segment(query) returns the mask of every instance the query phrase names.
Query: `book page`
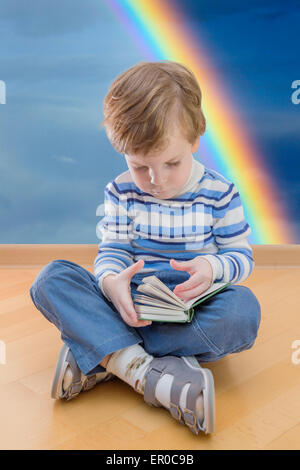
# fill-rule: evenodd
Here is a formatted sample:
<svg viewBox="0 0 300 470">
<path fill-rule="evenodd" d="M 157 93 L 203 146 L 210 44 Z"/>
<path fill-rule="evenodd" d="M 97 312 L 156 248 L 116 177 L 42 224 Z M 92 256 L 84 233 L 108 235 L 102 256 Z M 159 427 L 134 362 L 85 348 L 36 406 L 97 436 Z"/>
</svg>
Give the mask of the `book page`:
<svg viewBox="0 0 300 470">
<path fill-rule="evenodd" d="M 176 300 L 174 300 L 159 289 L 158 289 L 152 285 L 148 284 L 141 284 L 137 287 L 137 291 L 144 293 L 151 297 L 160 299 L 166 303 L 166 307 L 170 304 L 175 305 L 182 308 L 183 309 L 185 309 L 185 304 Z"/>
<path fill-rule="evenodd" d="M 171 309 L 175 311 L 182 311 L 182 308 L 176 305 L 170 304 L 158 299 L 144 295 L 140 295 L 136 294 L 134 297 L 134 302 L 139 302 L 137 303 L 158 307 L 166 308 Z"/>
<path fill-rule="evenodd" d="M 150 313 L 158 316 L 159 318 L 163 315 L 167 315 L 169 314 L 177 316 L 183 315 L 186 316 L 185 311 L 181 310 L 176 311 L 171 309 L 166 308 L 158 307 L 143 305 L 136 304 L 135 307 L 136 312 L 141 314 L 144 313 Z"/>
<path fill-rule="evenodd" d="M 150 314 L 141 314 L 139 317 L 139 319 L 144 320 L 157 321 L 161 322 L 179 323 L 187 323 L 186 316 L 183 315 L 179 317 L 180 316 L 168 315 L 162 315 L 158 316 Z"/>
<path fill-rule="evenodd" d="M 173 299 L 184 308 L 185 308 L 185 304 L 180 298 L 176 296 L 173 291 L 166 286 L 162 281 L 155 276 L 149 276 L 142 279 L 144 283 L 155 287 L 163 292 Z"/>
<path fill-rule="evenodd" d="M 145 317 L 153 319 L 155 321 L 186 321 L 187 315 L 183 311 L 179 312 L 174 312 L 174 310 L 163 309 L 161 308 L 150 307 L 142 305 L 136 305 L 135 307 L 138 314 L 139 319 L 143 319 Z"/>
<path fill-rule="evenodd" d="M 179 315 L 181 316 L 175 315 L 151 315 L 151 313 L 147 313 L 139 315 L 139 319 L 141 320 L 145 320 L 156 321 L 167 323 L 185 323 L 187 322 L 186 317 L 186 315 Z"/>
</svg>

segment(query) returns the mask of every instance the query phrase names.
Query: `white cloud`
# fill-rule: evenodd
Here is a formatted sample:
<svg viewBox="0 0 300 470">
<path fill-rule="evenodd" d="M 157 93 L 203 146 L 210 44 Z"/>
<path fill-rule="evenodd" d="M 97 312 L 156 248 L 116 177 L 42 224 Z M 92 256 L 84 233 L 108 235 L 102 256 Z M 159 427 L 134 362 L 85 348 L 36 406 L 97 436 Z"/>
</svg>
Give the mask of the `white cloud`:
<svg viewBox="0 0 300 470">
<path fill-rule="evenodd" d="M 77 164 L 77 161 L 73 158 L 63 155 L 59 156 L 55 156 L 53 157 L 54 159 L 64 163 Z"/>
</svg>

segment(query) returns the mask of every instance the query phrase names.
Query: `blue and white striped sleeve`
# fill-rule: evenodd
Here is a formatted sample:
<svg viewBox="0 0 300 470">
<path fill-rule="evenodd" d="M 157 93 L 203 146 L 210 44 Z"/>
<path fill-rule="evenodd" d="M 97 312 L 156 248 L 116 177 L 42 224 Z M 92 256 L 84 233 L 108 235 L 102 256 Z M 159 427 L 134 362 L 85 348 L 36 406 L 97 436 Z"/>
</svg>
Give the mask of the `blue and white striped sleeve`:
<svg viewBox="0 0 300 470">
<path fill-rule="evenodd" d="M 247 279 L 253 270 L 254 262 L 252 249 L 247 239 L 251 232 L 251 229 L 245 219 L 244 212 L 240 196 L 235 186 L 231 183 L 228 189 L 222 196 L 214 208 L 213 213 L 213 233 L 218 249 L 217 254 L 203 255 L 211 264 L 213 271 L 213 280 L 216 282 L 230 282 L 234 283 L 241 282 Z"/>
<path fill-rule="evenodd" d="M 98 246 L 98 253 L 94 262 L 94 274 L 99 287 L 105 296 L 102 286 L 103 279 L 109 274 L 118 274 L 129 266 L 134 263 L 133 256 L 133 249 L 131 243 L 131 228 L 132 222 L 128 215 L 127 205 L 127 198 L 118 192 L 118 186 L 113 182 L 106 185 L 105 192 L 104 216 L 97 226 L 97 233 L 102 239 Z"/>
</svg>

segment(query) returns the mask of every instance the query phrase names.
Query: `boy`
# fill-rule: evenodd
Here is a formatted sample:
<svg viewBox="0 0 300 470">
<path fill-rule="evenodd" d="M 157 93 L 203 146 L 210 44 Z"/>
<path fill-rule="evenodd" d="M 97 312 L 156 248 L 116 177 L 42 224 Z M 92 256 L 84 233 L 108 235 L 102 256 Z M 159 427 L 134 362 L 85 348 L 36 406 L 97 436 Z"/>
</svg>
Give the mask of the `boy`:
<svg viewBox="0 0 300 470">
<path fill-rule="evenodd" d="M 155 274 L 183 300 L 188 300 L 207 290 L 214 281 L 237 283 L 245 280 L 251 273 L 254 265 L 251 248 L 247 240 L 251 230 L 245 220 L 239 194 L 234 185 L 215 171 L 207 169 L 193 158 L 205 129 L 206 123 L 201 107 L 201 91 L 193 73 L 184 65 L 168 61 L 158 62 L 141 62 L 123 73 L 112 83 L 104 102 L 104 125 L 112 146 L 125 157 L 129 169 L 107 185 L 105 192 L 105 216 L 98 227 L 102 235 L 93 275 L 76 264 L 65 260 L 55 260 L 42 269 L 30 290 L 32 299 L 38 309 L 59 328 L 64 345 L 60 353 L 52 386 L 52 397 L 70 399 L 99 382 L 116 376 L 128 383 L 151 405 L 164 407 L 180 422 L 188 426 L 193 433 L 214 431 L 214 382 L 210 370 L 200 366 L 199 362 L 215 361 L 228 354 L 250 348 L 255 341 L 260 321 L 260 306 L 254 294 L 244 286 L 231 285 L 222 292 L 203 303 L 190 324 L 154 323 L 138 320 L 132 298 L 143 277 Z"/>
</svg>

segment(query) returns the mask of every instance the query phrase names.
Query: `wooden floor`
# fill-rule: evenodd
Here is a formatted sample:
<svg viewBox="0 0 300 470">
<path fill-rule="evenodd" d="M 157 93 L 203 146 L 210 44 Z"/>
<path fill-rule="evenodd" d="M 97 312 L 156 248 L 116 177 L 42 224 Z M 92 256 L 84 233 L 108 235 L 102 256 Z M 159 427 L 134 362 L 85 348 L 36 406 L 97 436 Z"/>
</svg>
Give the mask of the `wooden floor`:
<svg viewBox="0 0 300 470">
<path fill-rule="evenodd" d="M 216 391 L 216 429 L 213 435 L 200 434 L 196 437 L 184 426 L 177 423 L 164 408 L 150 408 L 137 393 L 119 379 L 99 385 L 69 402 L 52 400 L 50 396 L 50 388 L 58 354 L 62 344 L 59 333 L 35 308 L 31 301 L 28 290 L 41 267 L 24 267 L 0 267 L 0 339 L 6 347 L 6 364 L 0 364 L 0 449 L 9 449 L 180 449 L 300 449 L 300 364 L 294 363 L 292 357 L 300 359 L 292 345 L 295 340 L 300 340 L 300 309 L 299 304 L 300 268 L 256 268 L 248 280 L 242 284 L 250 287 L 259 299 L 262 309 L 262 320 L 257 341 L 252 349 L 235 355 L 231 355 L 218 362 L 207 365 L 213 372 Z M 85 267 L 92 272 L 92 266 Z"/>
</svg>

